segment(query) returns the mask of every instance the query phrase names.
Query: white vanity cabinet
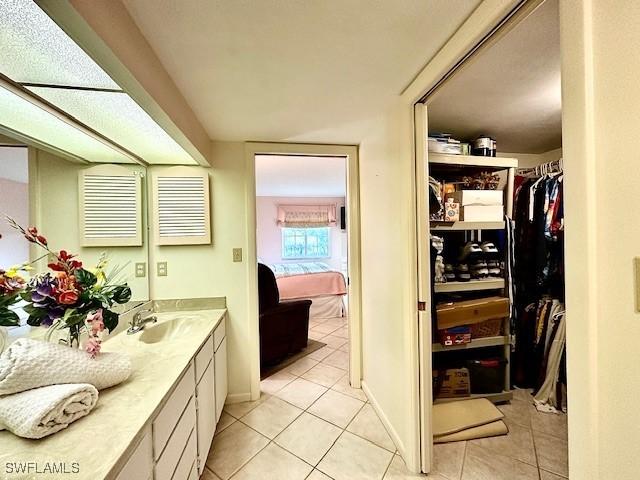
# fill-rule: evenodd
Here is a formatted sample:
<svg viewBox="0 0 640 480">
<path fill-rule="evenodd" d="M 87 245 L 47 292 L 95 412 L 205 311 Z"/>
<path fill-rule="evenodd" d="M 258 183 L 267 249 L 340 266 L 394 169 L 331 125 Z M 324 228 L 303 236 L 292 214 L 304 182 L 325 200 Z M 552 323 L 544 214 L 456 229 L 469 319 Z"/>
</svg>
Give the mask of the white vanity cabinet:
<svg viewBox="0 0 640 480">
<path fill-rule="evenodd" d="M 217 326 L 193 357 L 161 408 L 145 431 L 143 438 L 125 465 L 115 478 L 121 480 L 197 480 L 203 472 L 207 457 L 227 394 L 226 347 L 226 331 L 224 316 Z"/>
</svg>

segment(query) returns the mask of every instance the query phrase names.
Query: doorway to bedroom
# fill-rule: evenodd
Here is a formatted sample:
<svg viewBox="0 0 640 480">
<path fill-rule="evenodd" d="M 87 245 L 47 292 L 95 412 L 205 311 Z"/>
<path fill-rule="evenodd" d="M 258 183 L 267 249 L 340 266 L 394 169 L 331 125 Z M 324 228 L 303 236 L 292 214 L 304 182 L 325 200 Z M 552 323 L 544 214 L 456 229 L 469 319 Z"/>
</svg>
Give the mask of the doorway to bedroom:
<svg viewBox="0 0 640 480">
<path fill-rule="evenodd" d="M 260 154 L 255 156 L 256 198 L 256 251 L 258 259 L 258 276 L 261 391 L 289 399 L 291 395 L 300 396 L 302 389 L 319 393 L 325 391 L 315 387 L 331 388 L 340 381 L 348 385 L 349 356 L 348 299 L 349 261 L 346 203 L 347 191 L 347 158 L 342 156 L 286 155 Z"/>
</svg>

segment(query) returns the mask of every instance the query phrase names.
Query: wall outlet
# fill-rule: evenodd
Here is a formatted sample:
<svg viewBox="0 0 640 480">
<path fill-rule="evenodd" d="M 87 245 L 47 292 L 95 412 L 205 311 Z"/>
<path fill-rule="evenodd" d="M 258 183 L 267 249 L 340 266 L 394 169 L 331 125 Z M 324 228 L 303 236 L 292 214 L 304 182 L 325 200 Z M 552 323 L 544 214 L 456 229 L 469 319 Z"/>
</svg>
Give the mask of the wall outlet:
<svg viewBox="0 0 640 480">
<path fill-rule="evenodd" d="M 139 263 L 135 263 L 135 277 L 146 277 L 146 263 L 142 262 L 137 262 Z"/>
<path fill-rule="evenodd" d="M 157 276 L 167 276 L 167 262 L 157 262 Z"/>
<path fill-rule="evenodd" d="M 242 262 L 242 248 L 233 248 L 233 262 Z"/>
</svg>

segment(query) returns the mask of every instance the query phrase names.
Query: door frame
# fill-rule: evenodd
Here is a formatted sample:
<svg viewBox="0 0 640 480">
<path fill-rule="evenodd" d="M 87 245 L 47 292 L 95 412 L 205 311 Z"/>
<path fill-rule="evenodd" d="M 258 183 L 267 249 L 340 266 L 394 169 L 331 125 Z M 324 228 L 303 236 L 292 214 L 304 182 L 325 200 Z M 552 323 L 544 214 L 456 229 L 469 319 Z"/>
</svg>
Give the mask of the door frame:
<svg viewBox="0 0 640 480">
<path fill-rule="evenodd" d="M 259 314 L 258 307 L 257 241 L 256 228 L 256 189 L 255 156 L 260 154 L 271 155 L 286 155 L 346 157 L 347 196 L 345 204 L 347 211 L 348 263 L 348 292 L 349 298 L 348 315 L 349 341 L 349 382 L 355 388 L 360 388 L 362 377 L 362 326 L 361 303 L 361 252 L 359 172 L 358 147 L 353 145 L 338 145 L 289 143 L 245 142 L 246 192 L 247 214 L 246 218 L 247 238 L 247 285 L 248 313 L 250 321 L 249 335 L 251 375 L 250 393 L 252 401 L 260 398 Z"/>
</svg>

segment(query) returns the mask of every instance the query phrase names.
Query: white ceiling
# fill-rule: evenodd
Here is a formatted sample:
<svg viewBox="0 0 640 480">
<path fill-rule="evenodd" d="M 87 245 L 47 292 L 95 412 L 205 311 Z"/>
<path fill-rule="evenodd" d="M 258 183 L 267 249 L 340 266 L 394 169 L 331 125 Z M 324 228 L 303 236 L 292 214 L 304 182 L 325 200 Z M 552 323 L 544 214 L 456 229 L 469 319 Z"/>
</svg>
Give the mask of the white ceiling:
<svg viewBox="0 0 640 480">
<path fill-rule="evenodd" d="M 283 156 L 274 155 L 256 155 L 256 196 L 297 197 L 346 197 L 346 163 L 344 157 Z"/>
<path fill-rule="evenodd" d="M 449 132 L 463 139 L 471 140 L 484 133 L 496 138 L 499 152 L 540 153 L 561 147 L 561 76 L 558 0 L 547 0 L 544 4 L 491 48 L 482 54 L 448 82 L 429 104 L 429 131 Z"/>
<path fill-rule="evenodd" d="M 15 182 L 28 183 L 28 151 L 27 147 L 0 147 L 0 178 L 7 179 Z M 2 193 L 0 190 L 0 197 L 2 197 Z"/>
<path fill-rule="evenodd" d="M 326 0 L 314 1 L 280 0 L 241 1 L 231 0 L 124 0 L 124 4 L 213 140 L 315 141 L 319 142 L 358 143 L 363 132 L 363 121 L 380 113 L 393 97 L 398 95 L 449 38 L 480 2 L 476 0 Z"/>
</svg>

